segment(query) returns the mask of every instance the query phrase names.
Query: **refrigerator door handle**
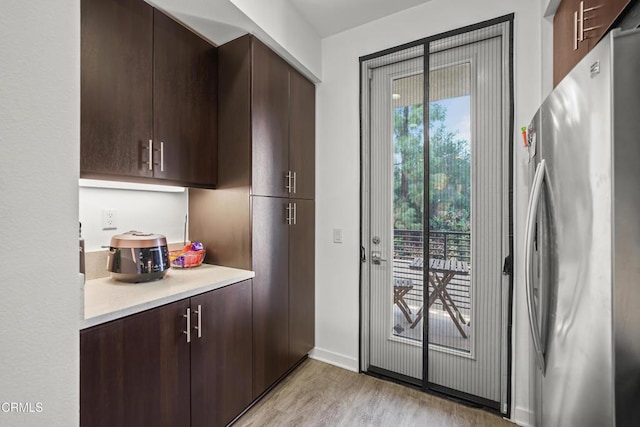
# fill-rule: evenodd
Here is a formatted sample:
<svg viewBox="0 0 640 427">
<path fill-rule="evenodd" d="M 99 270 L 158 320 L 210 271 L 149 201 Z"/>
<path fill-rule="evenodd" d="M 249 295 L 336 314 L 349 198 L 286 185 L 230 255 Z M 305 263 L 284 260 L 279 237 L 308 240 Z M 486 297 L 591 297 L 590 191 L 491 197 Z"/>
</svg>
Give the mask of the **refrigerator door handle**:
<svg viewBox="0 0 640 427">
<path fill-rule="evenodd" d="M 534 307 L 534 299 L 532 283 L 533 267 L 533 261 L 532 250 L 534 242 L 534 235 L 535 223 L 546 171 L 546 163 L 544 159 L 538 165 L 534 176 L 532 189 L 530 194 L 525 231 L 525 249 L 524 247 L 525 261 L 524 269 L 525 275 L 525 287 L 530 328 L 535 349 L 538 364 L 543 374 L 545 373 L 545 362 L 542 348 L 540 331 L 537 311 Z"/>
</svg>

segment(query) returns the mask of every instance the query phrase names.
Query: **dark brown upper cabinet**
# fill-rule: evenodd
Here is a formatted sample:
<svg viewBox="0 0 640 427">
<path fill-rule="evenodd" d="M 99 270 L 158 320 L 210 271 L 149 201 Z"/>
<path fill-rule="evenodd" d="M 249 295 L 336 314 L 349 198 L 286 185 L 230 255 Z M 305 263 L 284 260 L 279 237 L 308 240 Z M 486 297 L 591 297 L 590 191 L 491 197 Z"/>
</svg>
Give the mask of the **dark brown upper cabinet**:
<svg viewBox="0 0 640 427">
<path fill-rule="evenodd" d="M 253 173 L 252 186 L 252 195 L 288 197 L 285 179 L 289 169 L 289 67 L 285 61 L 263 44 L 253 38 L 252 59 L 253 72 L 251 76 L 252 80 L 251 116 Z"/>
<path fill-rule="evenodd" d="M 595 46 L 611 27 L 630 2 L 630 0 L 562 0 L 554 17 L 554 32 L 553 79 L 555 87 L 591 49 Z"/>
<path fill-rule="evenodd" d="M 81 177 L 106 177 L 111 176 L 134 177 L 153 177 L 153 172 L 143 162 L 149 159 L 147 147 L 153 136 L 152 106 L 153 68 L 153 8 L 142 0 L 81 0 Z"/>
<path fill-rule="evenodd" d="M 215 188 L 217 177 L 217 49 L 206 41 L 169 17 L 151 7 L 141 0 L 81 0 L 81 177 L 148 182 L 157 182 L 207 188 Z"/>
<path fill-rule="evenodd" d="M 255 38 L 251 38 L 252 52 L 251 94 L 252 164 L 252 195 L 280 197 L 314 198 L 315 186 L 315 86 L 287 64 L 284 60 Z"/>
<path fill-rule="evenodd" d="M 314 199 L 315 195 L 315 85 L 295 70 L 290 70 L 290 104 L 289 163 L 293 176 L 293 187 L 289 197 L 303 199 Z"/>
<path fill-rule="evenodd" d="M 154 121 L 154 142 L 161 145 L 155 149 L 154 177 L 197 185 L 214 186 L 217 178 L 217 63 L 217 50 L 209 43 L 156 9 L 154 13 L 154 87 L 153 109 Z"/>
<path fill-rule="evenodd" d="M 589 7 L 593 8 L 593 12 L 586 16 L 590 19 L 585 19 L 585 29 L 593 28 L 585 33 L 585 37 L 589 45 L 589 49 L 592 49 L 613 25 L 631 2 L 631 0 L 588 0 Z"/>
</svg>

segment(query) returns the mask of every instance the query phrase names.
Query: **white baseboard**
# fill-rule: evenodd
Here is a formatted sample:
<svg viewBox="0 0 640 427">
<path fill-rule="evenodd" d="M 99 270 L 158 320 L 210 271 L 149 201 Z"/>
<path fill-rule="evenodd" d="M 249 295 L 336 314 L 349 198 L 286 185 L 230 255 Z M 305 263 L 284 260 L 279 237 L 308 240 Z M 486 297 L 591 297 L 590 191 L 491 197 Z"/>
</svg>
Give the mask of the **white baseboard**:
<svg viewBox="0 0 640 427">
<path fill-rule="evenodd" d="M 341 368 L 355 372 L 359 372 L 358 359 L 352 357 L 337 353 L 327 350 L 316 347 L 308 354 L 310 358 L 317 360 L 340 367 Z"/>
<path fill-rule="evenodd" d="M 527 408 L 516 407 L 511 415 L 512 415 L 510 422 L 511 421 L 522 427 L 534 427 L 535 421 L 534 415 L 532 411 Z"/>
</svg>

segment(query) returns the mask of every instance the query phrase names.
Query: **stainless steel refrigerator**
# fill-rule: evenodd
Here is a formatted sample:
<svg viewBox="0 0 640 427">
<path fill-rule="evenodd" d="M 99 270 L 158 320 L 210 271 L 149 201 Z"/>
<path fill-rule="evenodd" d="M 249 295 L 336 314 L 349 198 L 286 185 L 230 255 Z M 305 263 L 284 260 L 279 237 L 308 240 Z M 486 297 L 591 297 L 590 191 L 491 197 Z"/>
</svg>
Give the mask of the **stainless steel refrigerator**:
<svg viewBox="0 0 640 427">
<path fill-rule="evenodd" d="M 525 291 L 527 295 L 531 332 L 536 352 L 535 409 L 537 426 L 549 427 L 594 426 L 640 426 L 640 30 L 625 32 L 614 31 L 602 40 L 547 97 L 528 128 L 535 172 L 531 186 L 525 236 Z"/>
</svg>

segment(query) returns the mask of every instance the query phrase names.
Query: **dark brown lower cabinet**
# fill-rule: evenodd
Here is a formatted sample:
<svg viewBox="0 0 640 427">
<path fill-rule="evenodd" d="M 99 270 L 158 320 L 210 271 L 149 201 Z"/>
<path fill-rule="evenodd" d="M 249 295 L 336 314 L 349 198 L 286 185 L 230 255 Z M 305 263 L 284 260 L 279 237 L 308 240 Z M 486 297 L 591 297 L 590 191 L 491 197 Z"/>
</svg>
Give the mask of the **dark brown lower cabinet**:
<svg viewBox="0 0 640 427">
<path fill-rule="evenodd" d="M 253 268 L 256 274 L 253 291 L 254 359 L 254 399 L 262 393 L 290 368 L 289 346 L 289 307 L 288 262 L 289 245 L 288 238 L 289 227 L 285 220 L 287 213 L 286 209 L 290 199 L 254 196 L 252 200 L 253 222 L 252 237 L 253 253 Z"/>
<path fill-rule="evenodd" d="M 315 268 L 315 212 L 313 200 L 290 199 L 295 205 L 295 223 L 289 227 L 289 353 L 290 360 L 288 365 L 292 366 L 309 353 L 314 346 L 315 326 L 315 288 L 314 284 Z"/>
<path fill-rule="evenodd" d="M 315 289 L 314 283 L 315 213 L 313 200 L 292 199 L 254 196 L 252 200 L 253 214 L 253 268 L 256 274 L 253 291 L 254 345 L 254 398 L 265 391 L 307 354 L 314 347 Z"/>
<path fill-rule="evenodd" d="M 252 281 L 245 281 L 82 331 L 80 335 L 80 426 L 85 427 L 127 427 L 224 426 L 243 411 L 252 402 Z M 187 342 L 185 331 L 187 308 L 191 313 L 191 343 Z"/>
<path fill-rule="evenodd" d="M 86 330 L 80 332 L 80 379 L 81 387 L 80 410 L 80 424 L 84 427 L 95 427 L 188 426 L 190 422 L 190 349 L 184 339 L 185 320 L 182 316 L 189 306 L 189 300 L 184 300 Z"/>
<path fill-rule="evenodd" d="M 191 298 L 191 310 L 201 311 L 201 338 L 196 331 L 192 338 L 191 357 L 191 365 L 192 375 L 191 379 L 192 427 L 224 426 L 232 420 L 253 401 L 252 388 L 252 289 L 250 280 Z"/>
</svg>

